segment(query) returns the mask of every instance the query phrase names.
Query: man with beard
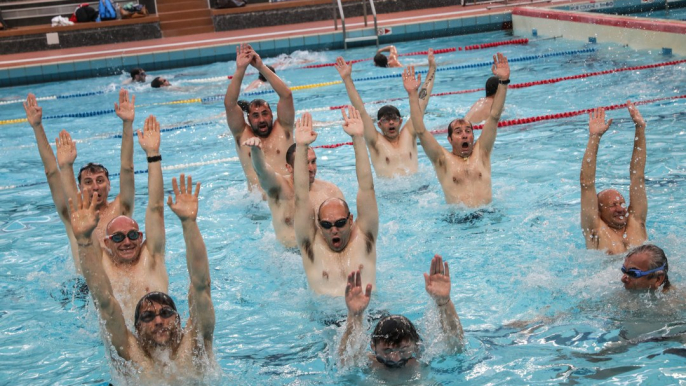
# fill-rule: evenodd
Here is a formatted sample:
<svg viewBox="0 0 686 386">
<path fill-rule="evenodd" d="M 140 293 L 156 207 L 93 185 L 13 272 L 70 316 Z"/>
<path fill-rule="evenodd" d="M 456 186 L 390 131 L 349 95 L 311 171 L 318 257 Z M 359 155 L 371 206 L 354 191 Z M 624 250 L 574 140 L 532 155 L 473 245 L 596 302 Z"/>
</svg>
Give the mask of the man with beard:
<svg viewBox="0 0 686 386">
<path fill-rule="evenodd" d="M 418 89 L 421 82 L 421 76 L 415 79 L 414 66 L 408 66 L 403 73 L 404 86 L 409 95 L 412 121 L 423 148 L 434 167 L 448 204 L 462 204 L 468 207 L 476 207 L 488 204 L 492 199 L 491 174 L 491 153 L 496 138 L 498 122 L 503 110 L 509 81 L 510 69 L 506 56 L 499 53 L 493 57 L 492 73 L 500 80 L 490 112 L 479 138 L 475 144 L 472 124 L 463 119 L 454 119 L 448 126 L 448 140 L 452 147 L 452 152 L 442 147 L 431 133 L 427 131 L 423 121 L 424 113 L 419 104 Z"/>
<path fill-rule="evenodd" d="M 248 182 L 249 191 L 259 186 L 259 181 L 250 159 L 251 147 L 241 145 L 251 138 L 256 137 L 260 138 L 262 146 L 267 163 L 271 165 L 277 173 L 284 175 L 289 174 L 282 159 L 293 142 L 292 133 L 295 113 L 291 91 L 282 80 L 263 63 L 259 55 L 248 44 L 242 44 L 237 48 L 236 69 L 226 93 L 224 101 L 228 125 L 233 135 L 237 152 Z M 278 118 L 274 120 L 269 103 L 261 99 L 255 99 L 250 103 L 247 116 L 249 121 L 246 123 L 243 111 L 238 104 L 238 99 L 242 82 L 248 65 L 252 65 L 263 75 L 279 96 L 277 110 Z"/>
<path fill-rule="evenodd" d="M 630 169 L 630 204 L 627 210 L 624 197 L 617 191 L 613 189 L 604 190 L 596 195 L 595 180 L 597 154 L 601 137 L 610 127 L 612 119 L 605 123 L 605 111 L 601 107 L 590 113 L 589 128 L 589 139 L 582 163 L 580 176 L 581 194 L 581 226 L 586 242 L 587 249 L 597 249 L 604 250 L 609 254 L 616 254 L 623 253 L 631 247 L 640 245 L 647 240 L 646 220 L 648 207 L 645 186 L 646 143 L 645 136 L 645 122 L 637 108 L 628 100 L 627 105 L 630 116 L 635 124 L 635 137 Z"/>
<path fill-rule="evenodd" d="M 286 247 L 291 248 L 297 246 L 294 227 L 295 202 L 294 179 L 293 167 L 295 158 L 296 144 L 291 145 L 285 155 L 286 165 L 289 175 L 282 175 L 275 172 L 273 167 L 267 164 L 262 148 L 260 137 L 252 137 L 242 144 L 243 146 L 250 147 L 253 166 L 258 177 L 262 190 L 266 193 L 269 206 L 272 216 L 272 223 L 278 240 Z M 310 202 L 313 209 L 318 210 L 319 206 L 327 199 L 332 197 L 344 199 L 344 195 L 336 185 L 316 178 L 317 168 L 317 159 L 314 149 L 308 148 L 307 161 L 309 176 Z"/>
<path fill-rule="evenodd" d="M 352 137 L 354 150 L 358 185 L 357 206 L 358 218 L 354 221 L 347 203 L 339 198 L 329 198 L 320 205 L 318 212 L 311 206 L 309 175 L 306 167 L 309 145 L 318 137 L 312 128 L 312 119 L 310 113 L 306 113 L 296 122 L 296 146 L 294 166 L 295 206 L 295 230 L 296 240 L 301 252 L 303 264 L 310 288 L 316 293 L 337 296 L 342 296 L 348 273 L 353 270 L 360 270 L 366 282 L 375 285 L 376 265 L 376 246 L 379 218 L 371 167 L 363 137 L 363 124 L 359 113 L 350 105 L 348 115 L 343 108 L 344 131 Z"/>
<path fill-rule="evenodd" d="M 215 315 L 210 293 L 210 274 L 206 248 L 197 224 L 199 182 L 194 193 L 190 175 L 187 182 L 183 173 L 180 178 L 180 189 L 174 177 L 172 184 L 176 202 L 169 196 L 168 205 L 181 221 L 186 248 L 187 265 L 190 277 L 190 286 L 188 295 L 190 316 L 185 329 L 181 327 L 180 316 L 171 297 L 162 292 L 153 292 L 145 294 L 136 305 L 134 321 L 135 334 L 128 330 L 120 303 L 114 295 L 111 283 L 102 263 L 99 243 L 92 238 L 99 214 L 94 207 L 98 193 L 93 193 L 93 201 L 88 195 L 78 196 L 76 207 L 70 199 L 72 224 L 79 248 L 79 255 L 84 271 L 84 275 L 112 345 L 119 357 L 133 366 L 123 366 L 133 369 L 137 374 L 128 374 L 136 384 L 174 384 L 191 379 L 202 378 L 213 359 L 212 345 L 215 322 Z"/>
<path fill-rule="evenodd" d="M 377 114 L 377 125 L 381 130 L 381 134 L 376 130 L 371 118 L 364 107 L 364 103 L 355 87 L 351 76 L 352 65 L 344 61 L 342 57 L 337 57 L 336 67 L 344 83 L 352 105 L 359 111 L 364 123 L 364 137 L 371 157 L 371 161 L 377 176 L 389 178 L 398 175 L 404 175 L 416 173 L 418 169 L 416 134 L 411 121 L 402 126 L 403 121 L 399 111 L 396 107 L 390 105 L 381 107 Z M 425 83 L 419 93 L 420 108 L 424 111 L 428 103 L 433 86 L 435 77 L 436 66 L 432 49 L 429 49 L 428 54 L 429 69 Z"/>
</svg>

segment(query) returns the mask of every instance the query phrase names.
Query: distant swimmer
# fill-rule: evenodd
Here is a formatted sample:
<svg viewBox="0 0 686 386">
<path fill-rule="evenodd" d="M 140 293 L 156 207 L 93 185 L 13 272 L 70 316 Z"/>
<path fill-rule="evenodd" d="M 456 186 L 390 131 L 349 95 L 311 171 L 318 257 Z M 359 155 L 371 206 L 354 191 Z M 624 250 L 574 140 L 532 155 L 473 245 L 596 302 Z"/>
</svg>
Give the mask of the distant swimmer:
<svg viewBox="0 0 686 386">
<path fill-rule="evenodd" d="M 669 265 L 665 252 L 660 248 L 651 244 L 644 244 L 630 250 L 626 256 L 621 270 L 623 274 L 621 280 L 627 290 L 649 290 L 654 291 L 662 288 L 660 292 L 667 292 L 674 289 L 670 282 L 668 277 Z"/>
<path fill-rule="evenodd" d="M 133 123 L 135 116 L 135 95 L 130 99 L 127 91 L 122 89 L 119 94 L 119 104 L 115 103 L 115 111 L 123 122 L 123 127 L 121 149 L 120 192 L 111 203 L 107 200 L 110 189 L 109 171 L 103 166 L 96 163 L 89 163 L 80 169 L 78 176 L 78 189 L 88 193 L 99 192 L 99 197 L 96 205 L 101 220 L 96 231 L 100 241 L 104 238 L 106 225 L 113 218 L 120 215 L 131 216 L 133 212 L 135 191 L 133 157 Z M 77 155 L 75 143 L 64 129 L 56 140 L 56 158 L 51 149 L 42 124 L 42 108 L 38 105 L 35 95 L 29 94 L 24 105 L 28 122 L 34 130 L 40 156 L 44 166 L 53 201 L 69 238 L 76 271 L 81 272 L 77 251 L 76 241 L 73 234 L 69 217 L 68 198 L 76 198 L 77 184 L 74 175 L 73 164 Z"/>
<path fill-rule="evenodd" d="M 162 77 L 155 77 L 151 83 L 151 87 L 154 88 L 164 88 L 173 86 L 171 84 L 166 78 Z"/>
<path fill-rule="evenodd" d="M 236 149 L 248 183 L 249 191 L 259 187 L 259 181 L 252 164 L 250 156 L 251 147 L 240 146 L 252 137 L 259 137 L 267 163 L 278 173 L 283 175 L 290 174 L 283 162 L 283 158 L 293 141 L 292 137 L 295 114 L 293 99 L 291 91 L 282 80 L 263 63 L 259 55 L 248 44 L 242 44 L 237 48 L 236 71 L 227 90 L 224 102 L 228 124 L 234 138 Z M 274 120 L 271 108 L 268 102 L 261 99 L 255 99 L 250 103 L 248 113 L 248 122 L 246 122 L 243 111 L 238 104 L 238 99 L 240 92 L 240 87 L 248 65 L 252 65 L 263 75 L 279 96 L 277 110 L 278 118 Z"/>
<path fill-rule="evenodd" d="M 266 83 L 267 83 L 267 79 L 260 72 L 258 75 L 258 79 L 257 79 L 252 82 L 245 88 L 244 92 L 246 92 L 257 89 L 261 87 Z M 266 65 L 266 67 L 274 73 L 276 73 L 274 67 L 270 65 Z"/>
<path fill-rule="evenodd" d="M 613 189 L 607 189 L 596 194 L 595 178 L 597 154 L 601 137 L 610 127 L 612 120 L 605 122 L 605 111 L 601 107 L 590 113 L 589 128 L 589 138 L 586 150 L 582 161 L 580 177 L 581 195 L 581 226 L 585 239 L 587 249 L 595 249 L 604 250 L 609 254 L 618 254 L 627 251 L 630 247 L 640 245 L 647 240 L 646 220 L 648 208 L 645 184 L 646 146 L 645 131 L 646 124 L 639 111 L 629 100 L 627 106 L 630 115 L 635 124 L 635 137 L 630 169 L 630 204 L 627 210 L 624 197 L 617 191 Z"/>
<path fill-rule="evenodd" d="M 396 46 L 390 45 L 379 49 L 373 59 L 376 67 L 402 67 L 402 64 L 398 60 L 398 56 Z M 389 56 L 384 55 L 382 52 L 389 52 Z"/>
<path fill-rule="evenodd" d="M 417 359 L 421 352 L 420 346 L 421 340 L 415 327 L 410 320 L 401 315 L 391 315 L 380 319 L 371 335 L 371 347 L 372 353 L 368 354 L 370 367 L 395 369 L 419 365 Z M 451 284 L 448 263 L 443 261 L 441 256 L 435 255 L 431 261 L 429 274 L 424 273 L 425 289 L 429 295 L 434 301 L 439 311 L 439 321 L 442 334 L 441 339 L 446 342 L 449 348 L 457 350 L 461 348 L 464 334 L 459 317 L 450 296 Z M 350 343 L 355 337 L 363 333 L 363 314 L 369 304 L 373 285 L 369 284 L 363 289 L 360 271 L 354 271 L 349 274 L 345 291 L 345 299 L 348 312 L 346 327 L 339 346 L 339 358 L 344 365 L 356 362 L 364 355 Z"/>
<path fill-rule="evenodd" d="M 285 246 L 290 248 L 297 246 L 294 227 L 295 204 L 294 176 L 293 171 L 295 156 L 296 144 L 291 145 L 284 157 L 289 174 L 282 175 L 274 171 L 274 168 L 267 163 L 262 148 L 261 138 L 253 136 L 242 144 L 251 148 L 251 155 L 252 163 L 262 189 L 267 194 L 267 199 L 272 216 L 272 223 L 278 240 Z M 344 200 L 344 195 L 336 185 L 316 178 L 317 168 L 317 159 L 314 149 L 308 148 L 307 161 L 309 176 L 309 190 L 311 206 L 316 210 L 328 198 L 339 198 Z"/>
<path fill-rule="evenodd" d="M 149 292 L 140 297 L 135 308 L 133 325 L 135 333 L 130 331 L 122 312 L 122 305 L 115 293 L 105 268 L 102 263 L 99 243 L 93 239 L 93 231 L 98 221 L 98 213 L 89 195 L 78 196 L 76 204 L 72 201 L 72 223 L 86 280 L 112 346 L 118 357 L 115 362 L 123 360 L 125 366 L 112 366 L 124 370 L 124 376 L 134 384 L 196 384 L 188 381 L 202 379 L 214 362 L 213 349 L 213 336 L 215 324 L 215 314 L 210 293 L 210 273 L 206 248 L 197 224 L 199 183 L 194 191 L 190 175 L 187 181 L 182 173 L 179 185 L 174 177 L 172 184 L 176 202 L 169 196 L 168 205 L 181 221 L 186 248 L 186 257 L 190 280 L 188 299 L 190 316 L 184 329 L 181 325 L 181 318 L 172 298 L 164 292 Z M 93 192 L 93 198 L 97 200 L 97 192 Z M 148 224 L 147 230 L 157 224 Z"/>
<path fill-rule="evenodd" d="M 364 123 L 364 136 L 377 176 L 389 178 L 399 175 L 406 175 L 416 173 L 418 169 L 418 163 L 417 136 L 411 121 L 402 126 L 403 121 L 400 112 L 396 107 L 388 105 L 380 108 L 377 113 L 377 124 L 382 133 L 377 132 L 351 77 L 352 65 L 344 61 L 342 57 L 338 57 L 335 65 L 343 81 L 352 104 L 359 112 Z M 433 52 L 430 48 L 428 55 L 429 68 L 427 77 L 419 93 L 419 105 L 423 112 L 426 108 L 434 83 L 436 67 Z"/>
<path fill-rule="evenodd" d="M 146 80 L 147 73 L 141 68 L 135 68 L 129 71 L 131 78 L 124 81 L 122 84 L 140 83 L 144 83 Z"/>
<path fill-rule="evenodd" d="M 488 79 L 485 85 L 485 90 L 486 96 L 475 102 L 465 116 L 465 120 L 473 124 L 480 124 L 488 118 L 500 80 L 494 76 Z"/>
<path fill-rule="evenodd" d="M 423 121 L 424 113 L 419 104 L 418 88 L 421 83 L 421 77 L 415 78 L 414 67 L 408 65 L 403 74 L 405 88 L 409 94 L 412 121 L 423 148 L 432 163 L 448 204 L 462 204 L 468 207 L 476 207 L 488 204 L 492 199 L 491 174 L 491 154 L 496 138 L 498 122 L 504 107 L 510 73 L 509 65 L 506 57 L 499 53 L 493 57 L 492 73 L 499 79 L 499 85 L 493 103 L 479 139 L 475 143 L 472 124 L 464 119 L 454 119 L 448 126 L 448 140 L 452 147 L 452 151 L 448 151 L 440 145 L 431 133 L 427 131 Z"/>
<path fill-rule="evenodd" d="M 312 208 L 309 187 L 311 177 L 306 168 L 310 144 L 318 137 L 312 129 L 312 119 L 310 113 L 305 113 L 296 123 L 296 148 L 294 166 L 295 204 L 295 235 L 301 252 L 304 269 L 307 276 L 310 289 L 319 294 L 342 296 L 348 273 L 353 270 L 360 270 L 365 281 L 375 286 L 376 268 L 376 243 L 378 234 L 379 216 L 370 163 L 363 137 L 364 127 L 359 113 L 350 105 L 348 114 L 342 109 L 344 121 L 343 129 L 352 137 L 354 150 L 358 184 L 357 207 L 358 218 L 354 220 L 345 200 L 338 198 L 329 198 L 320 205 L 318 212 Z"/>
</svg>

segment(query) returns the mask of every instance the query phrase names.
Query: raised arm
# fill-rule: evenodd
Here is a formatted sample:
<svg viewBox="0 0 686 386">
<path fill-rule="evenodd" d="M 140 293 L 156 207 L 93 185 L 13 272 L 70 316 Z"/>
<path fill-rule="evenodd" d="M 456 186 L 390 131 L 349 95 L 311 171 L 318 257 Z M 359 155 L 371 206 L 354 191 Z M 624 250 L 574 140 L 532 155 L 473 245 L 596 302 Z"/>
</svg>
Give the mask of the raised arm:
<svg viewBox="0 0 686 386">
<path fill-rule="evenodd" d="M 506 57 L 500 53 L 493 56 L 494 63 L 492 66 L 492 72 L 500 81 L 493 101 L 489 115 L 485 122 L 480 136 L 478 142 L 484 157 L 489 157 L 494 145 L 497 133 L 498 124 L 503 110 L 507 92 L 510 74 L 510 68 Z"/>
<path fill-rule="evenodd" d="M 246 127 L 244 112 L 238 104 L 238 98 L 241 90 L 240 89 L 246 70 L 252 59 L 252 51 L 247 49 L 245 44 L 241 44 L 237 49 L 236 66 L 236 70 L 227 89 L 224 101 L 228 125 L 237 143 Z"/>
<path fill-rule="evenodd" d="M 419 103 L 420 108 L 422 112 L 425 112 L 428 104 L 433 87 L 435 78 L 436 66 L 433 50 L 430 48 L 428 51 L 428 57 L 429 69 L 424 83 L 418 93 Z M 407 132 L 415 138 L 416 134 L 411 118 L 406 125 L 404 129 L 409 131 Z"/>
<path fill-rule="evenodd" d="M 154 262 L 164 264 L 165 242 L 164 213 L 164 193 L 160 149 L 160 125 L 154 116 L 150 115 L 145 121 L 143 131 L 138 130 L 138 140 L 140 145 L 146 154 L 148 162 L 148 204 L 145 218 L 146 246 Z"/>
<path fill-rule="evenodd" d="M 421 75 L 415 76 L 414 66 L 407 66 L 403 73 L 403 84 L 408 94 L 409 98 L 411 116 L 411 120 L 415 133 L 419 138 L 423 148 L 432 163 L 436 164 L 445 158 L 445 150 L 438 142 L 432 134 L 427 131 L 423 121 L 424 113 L 421 108 L 419 103 L 418 88 L 421 83 Z"/>
<path fill-rule="evenodd" d="M 338 57 L 336 61 L 335 66 L 343 81 L 348 95 L 351 102 L 354 107 L 359 113 L 364 125 L 364 138 L 366 142 L 372 149 L 376 150 L 376 143 L 379 134 L 376 129 L 373 121 L 365 109 L 364 103 L 355 87 L 351 77 L 352 67 L 352 63 L 346 63 L 342 57 Z"/>
<path fill-rule="evenodd" d="M 266 162 L 260 138 L 258 137 L 252 137 L 245 141 L 242 146 L 251 147 L 251 158 L 253 166 L 258 178 L 263 191 L 273 198 L 279 196 L 285 183 L 284 177 L 274 171 L 274 169 Z"/>
<path fill-rule="evenodd" d="M 372 284 L 367 284 L 366 289 L 362 289 L 360 270 L 351 272 L 348 276 L 348 279 L 345 291 L 345 300 L 348 312 L 345 331 L 342 336 L 338 351 L 340 360 L 344 366 L 348 357 L 354 361 L 364 354 L 360 350 L 356 350 L 356 345 L 351 344 L 351 340 L 355 337 L 360 336 L 363 332 L 363 315 L 366 308 L 368 307 L 372 290 Z M 346 354 L 350 349 L 355 350 L 347 356 Z"/>
<path fill-rule="evenodd" d="M 82 272 L 95 304 L 105 325 L 107 331 L 110 336 L 111 343 L 121 357 L 126 360 L 130 360 L 130 349 L 129 344 L 131 335 L 126 325 L 121 306 L 114 296 L 111 283 L 102 265 L 102 253 L 100 247 L 100 243 L 92 238 L 92 234 L 98 223 L 99 215 L 95 208 L 95 204 L 98 193 L 94 192 L 92 198 L 87 196 L 83 197 L 81 193 L 77 193 L 77 205 L 71 198 L 69 202 L 71 207 L 71 222 L 78 245 L 79 257 L 81 262 Z"/>
<path fill-rule="evenodd" d="M 208 257 L 205 244 L 197 224 L 198 204 L 198 197 L 201 183 L 197 183 L 195 193 L 193 193 L 192 179 L 189 175 L 186 181 L 185 174 L 180 174 L 180 187 L 175 177 L 171 180 L 176 202 L 169 196 L 167 202 L 172 211 L 181 219 L 186 250 L 187 267 L 190 277 L 189 301 L 190 321 L 192 331 L 202 337 L 205 349 L 209 354 L 212 350 L 212 344 L 215 325 L 215 314 L 211 296 L 211 283 Z"/>
<path fill-rule="evenodd" d="M 603 108 L 597 108 L 589 114 L 589 138 L 582 162 L 580 176 L 581 198 L 581 227 L 586 240 L 587 248 L 595 247 L 595 237 L 599 220 L 598 202 L 595 184 L 597 154 L 601 137 L 611 127 L 612 119 L 605 123 L 605 112 Z"/>
<path fill-rule="evenodd" d="M 356 171 L 358 183 L 357 208 L 358 217 L 356 222 L 363 234 L 372 236 L 372 241 L 376 240 L 378 232 L 379 215 L 372 174 L 371 166 L 367 150 L 362 137 L 363 133 L 363 124 L 358 111 L 354 107 L 349 106 L 347 115 L 345 109 L 342 109 L 344 123 L 343 127 L 346 133 L 352 136 L 356 165 Z"/>
<path fill-rule="evenodd" d="M 451 345 L 458 345 L 462 343 L 463 337 L 463 330 L 456 310 L 450 296 L 451 285 L 448 262 L 443 262 L 441 255 L 435 255 L 431 262 L 429 274 L 424 273 L 425 285 L 425 289 L 435 302 L 439 310 L 441 327 L 448 340 Z"/>
<path fill-rule="evenodd" d="M 645 229 L 645 224 L 647 216 L 648 206 L 645 185 L 645 168 L 647 155 L 645 133 L 646 124 L 640 113 L 636 107 L 631 101 L 627 101 L 627 106 L 631 117 L 635 124 L 635 137 L 630 168 L 630 203 L 629 212 Z"/>
<path fill-rule="evenodd" d="M 293 128 L 295 117 L 295 112 L 292 92 L 288 86 L 272 71 L 263 63 L 259 55 L 248 45 L 248 46 L 252 52 L 252 58 L 251 63 L 265 78 L 279 96 L 279 101 L 277 105 L 277 117 L 278 121 L 284 130 L 290 135 L 293 133 Z"/>
<path fill-rule="evenodd" d="M 307 164 L 307 158 L 309 145 L 317 139 L 317 133 L 312 130 L 312 119 L 310 113 L 305 113 L 301 118 L 296 121 L 296 130 L 295 134 L 296 148 L 294 163 L 294 172 L 295 207 L 294 226 L 295 232 L 298 245 L 308 251 L 313 253 L 311 247 L 314 241 L 316 231 L 315 218 L 315 213 L 309 199 L 309 174 Z M 309 258 L 314 259 L 312 254 Z"/>
<path fill-rule="evenodd" d="M 121 214 L 129 217 L 133 215 L 135 192 L 134 170 L 133 157 L 133 124 L 135 116 L 135 96 L 131 96 L 130 101 L 128 92 L 124 89 L 120 89 L 119 96 L 119 103 L 114 104 L 116 113 L 123 122 L 123 126 L 121 150 L 120 185 L 119 199 L 122 211 Z"/>
<path fill-rule="evenodd" d="M 59 166 L 61 183 L 67 200 L 69 199 L 76 200 L 78 188 L 73 167 L 77 154 L 76 146 L 70 135 L 66 130 L 62 130 L 56 140 L 56 147 L 57 161 Z"/>
</svg>

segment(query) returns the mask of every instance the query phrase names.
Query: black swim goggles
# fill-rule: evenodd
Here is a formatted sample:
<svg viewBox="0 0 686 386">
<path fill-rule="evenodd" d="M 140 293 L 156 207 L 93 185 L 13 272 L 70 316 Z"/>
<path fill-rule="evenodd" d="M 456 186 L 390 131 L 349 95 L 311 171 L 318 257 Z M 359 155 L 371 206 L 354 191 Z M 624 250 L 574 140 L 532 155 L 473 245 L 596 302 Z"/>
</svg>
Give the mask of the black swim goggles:
<svg viewBox="0 0 686 386">
<path fill-rule="evenodd" d="M 328 221 L 320 221 L 319 223 L 322 228 L 327 230 L 330 229 L 335 226 L 336 228 L 340 228 L 344 227 L 347 223 L 348 221 L 348 217 L 340 219 L 332 223 Z"/>
<path fill-rule="evenodd" d="M 134 230 L 131 230 L 125 234 L 121 232 L 118 232 L 108 236 L 109 239 L 116 243 L 120 243 L 124 241 L 124 239 L 128 237 L 130 241 L 134 241 L 140 238 L 142 234 L 142 233 L 138 231 Z"/>
<path fill-rule="evenodd" d="M 171 317 L 176 315 L 178 313 L 170 307 L 164 307 L 160 309 L 159 313 L 155 313 L 154 311 L 145 311 L 139 316 L 139 321 L 144 323 L 148 323 L 152 321 L 159 315 L 163 319 L 167 319 Z"/>
<path fill-rule="evenodd" d="M 666 265 L 661 265 L 663 266 L 650 270 L 646 271 L 642 271 L 638 269 L 634 268 L 626 269 L 623 265 L 621 268 L 622 273 L 632 278 L 639 278 L 659 271 L 664 270 L 664 269 Z"/>
</svg>

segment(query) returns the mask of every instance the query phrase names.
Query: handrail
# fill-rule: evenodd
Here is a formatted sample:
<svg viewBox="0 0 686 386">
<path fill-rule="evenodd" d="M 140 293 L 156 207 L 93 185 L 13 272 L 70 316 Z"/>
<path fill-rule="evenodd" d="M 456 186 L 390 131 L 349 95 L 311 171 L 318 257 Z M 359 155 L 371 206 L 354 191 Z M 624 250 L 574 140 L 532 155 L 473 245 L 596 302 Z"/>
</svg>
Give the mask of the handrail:
<svg viewBox="0 0 686 386">
<path fill-rule="evenodd" d="M 347 49 L 347 41 L 349 40 L 346 33 L 345 18 L 342 4 L 341 0 L 335 0 L 340 14 L 342 30 L 344 39 L 344 49 L 348 50 Z M 374 20 L 374 31 L 376 42 L 377 48 L 379 44 L 378 37 L 378 25 L 377 16 L 373 0 L 368 0 L 369 2 L 372 13 Z M 368 27 L 366 0 L 362 0 L 364 20 L 365 27 Z M 333 13 L 334 25 L 334 30 L 338 30 L 338 27 L 335 3 L 333 8 L 332 6 Z"/>
</svg>

